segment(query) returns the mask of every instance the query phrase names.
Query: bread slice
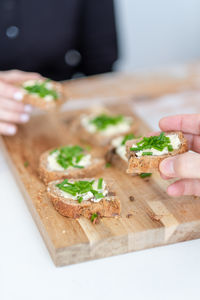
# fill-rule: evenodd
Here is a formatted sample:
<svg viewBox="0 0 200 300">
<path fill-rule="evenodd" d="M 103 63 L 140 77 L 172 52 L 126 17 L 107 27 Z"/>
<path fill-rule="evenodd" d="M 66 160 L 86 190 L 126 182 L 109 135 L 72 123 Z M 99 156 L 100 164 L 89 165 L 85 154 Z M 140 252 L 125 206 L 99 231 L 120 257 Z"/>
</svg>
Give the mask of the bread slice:
<svg viewBox="0 0 200 300">
<path fill-rule="evenodd" d="M 46 183 L 47 183 L 54 180 L 63 179 L 68 178 L 66 179 L 77 178 L 92 177 L 102 171 L 105 165 L 105 161 L 103 158 L 99 158 L 91 157 L 91 163 L 90 165 L 86 167 L 81 169 L 75 168 L 69 168 L 65 170 L 61 171 L 53 171 L 48 169 L 48 163 L 47 159 L 50 153 L 53 149 L 50 149 L 42 154 L 40 157 L 39 169 L 39 173 L 42 180 Z M 86 150 L 85 153 L 87 153 Z"/>
<path fill-rule="evenodd" d="M 116 138 L 111 141 L 110 146 L 107 152 L 105 157 L 107 162 L 111 163 L 112 165 L 118 169 L 123 172 L 126 172 L 128 165 L 128 159 L 126 155 L 126 146 L 125 144 L 126 140 L 130 140 L 134 138 L 134 134 L 133 133 L 126 135 L 122 135 Z"/>
<path fill-rule="evenodd" d="M 23 85 L 27 82 L 25 81 L 23 82 L 21 82 L 17 85 L 19 86 L 23 89 L 24 93 L 24 95 L 22 101 L 23 103 L 33 105 L 31 106 L 36 107 L 42 110 L 48 111 L 51 110 L 55 109 L 59 107 L 66 101 L 67 97 L 65 90 L 61 83 L 53 81 L 50 81 L 51 85 L 52 83 L 52 88 L 57 92 L 59 96 L 58 99 L 49 101 L 46 101 L 45 99 L 33 94 L 27 92 L 23 87 Z M 45 78 L 44 80 L 41 81 L 45 81 Z M 36 81 L 37 83 L 37 80 L 33 80 Z"/>
<path fill-rule="evenodd" d="M 110 163 L 110 164 L 118 169 L 123 172 L 126 172 L 128 165 L 128 161 L 126 161 L 123 159 L 116 153 L 115 148 L 111 147 L 113 148 L 110 148 L 106 154 L 106 156 L 105 157 L 107 162 Z"/>
<path fill-rule="evenodd" d="M 127 131 L 122 133 L 122 132 L 117 133 L 107 136 L 104 135 L 99 132 L 92 133 L 86 130 L 86 129 L 81 123 L 81 117 L 83 116 L 81 116 L 75 120 L 74 121 L 72 127 L 72 131 L 76 132 L 77 135 L 77 132 L 81 140 L 90 144 L 92 144 L 96 146 L 105 146 L 109 145 L 109 144 L 113 138 L 117 137 L 123 134 L 124 135 L 130 133 L 135 133 L 138 127 L 138 125 L 136 121 L 130 116 L 128 116 L 126 117 L 132 118 L 132 123 L 130 127 Z M 104 113 L 114 116 L 115 115 L 117 115 L 105 109 L 103 110 L 104 109 L 98 111 L 98 114 L 95 110 L 95 112 L 96 115 Z M 88 115 L 95 113 L 92 110 L 89 113 L 88 111 Z"/>
<path fill-rule="evenodd" d="M 156 156 L 144 156 L 138 157 L 136 156 L 136 152 L 130 150 L 131 146 L 132 147 L 133 143 L 135 144 L 141 140 L 142 139 L 136 140 L 132 140 L 127 141 L 126 146 L 126 151 L 128 159 L 128 164 L 127 173 L 131 174 L 136 173 L 138 174 L 143 173 L 152 173 L 159 170 L 159 165 L 161 161 L 168 157 L 183 153 L 189 150 L 188 149 L 187 141 L 184 137 L 182 133 L 183 132 L 164 132 L 167 134 L 177 134 L 179 138 L 181 143 L 179 148 L 167 153 L 168 154 Z"/>
<path fill-rule="evenodd" d="M 80 203 L 76 200 L 71 199 L 63 197 L 62 194 L 56 184 L 57 184 L 63 181 L 59 180 L 55 181 L 49 183 L 47 187 L 47 193 L 55 208 L 60 214 L 66 217 L 74 218 L 78 218 L 81 216 L 83 216 L 90 219 L 93 214 L 97 214 L 100 217 L 115 217 L 120 215 L 120 202 L 118 198 L 111 188 L 107 182 L 106 184 L 106 188 L 108 191 L 108 195 L 98 202 L 94 202 L 90 200 L 85 200 Z M 85 178 L 81 180 L 90 180 L 92 179 Z"/>
</svg>

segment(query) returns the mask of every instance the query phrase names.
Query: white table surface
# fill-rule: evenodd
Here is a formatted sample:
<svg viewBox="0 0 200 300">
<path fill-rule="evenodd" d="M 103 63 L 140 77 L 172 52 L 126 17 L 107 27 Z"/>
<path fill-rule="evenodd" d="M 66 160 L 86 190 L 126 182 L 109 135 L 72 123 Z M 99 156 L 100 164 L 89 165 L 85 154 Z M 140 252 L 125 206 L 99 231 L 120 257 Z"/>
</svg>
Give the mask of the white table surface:
<svg viewBox="0 0 200 300">
<path fill-rule="evenodd" d="M 200 240 L 196 240 L 117 256 L 59 268 L 55 267 L 38 230 L 28 210 L 12 174 L 8 167 L 0 150 L 0 256 L 0 300 L 33 300 L 40 299 L 44 300 L 75 299 L 99 300 L 106 299 L 126 299 L 145 300 L 149 299 L 158 300 L 200 299 Z M 163 114 L 162 109 L 155 112 L 155 107 L 149 107 L 145 101 L 136 107 L 139 114 L 151 116 L 149 124 L 155 128 L 158 120 Z M 181 109 L 178 103 L 172 113 L 189 111 L 183 105 Z M 165 102 L 171 106 L 169 97 Z M 194 106 L 189 112 L 196 111 Z M 148 112 L 152 108 L 152 114 Z M 164 99 L 160 99 L 161 104 Z"/>
</svg>

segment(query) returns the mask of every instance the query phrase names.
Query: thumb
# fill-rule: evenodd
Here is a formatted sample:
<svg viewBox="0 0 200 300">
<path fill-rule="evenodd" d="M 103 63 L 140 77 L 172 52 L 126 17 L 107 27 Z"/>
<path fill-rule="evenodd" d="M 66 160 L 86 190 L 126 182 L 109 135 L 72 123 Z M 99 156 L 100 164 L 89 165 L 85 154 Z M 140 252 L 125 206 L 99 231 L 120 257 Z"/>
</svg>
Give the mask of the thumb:
<svg viewBox="0 0 200 300">
<path fill-rule="evenodd" d="M 191 178 L 200 178 L 200 154 L 189 152 L 182 154 L 172 157 L 167 158 L 162 161 L 159 166 L 160 171 L 162 175 L 164 175 L 168 177 Z"/>
</svg>

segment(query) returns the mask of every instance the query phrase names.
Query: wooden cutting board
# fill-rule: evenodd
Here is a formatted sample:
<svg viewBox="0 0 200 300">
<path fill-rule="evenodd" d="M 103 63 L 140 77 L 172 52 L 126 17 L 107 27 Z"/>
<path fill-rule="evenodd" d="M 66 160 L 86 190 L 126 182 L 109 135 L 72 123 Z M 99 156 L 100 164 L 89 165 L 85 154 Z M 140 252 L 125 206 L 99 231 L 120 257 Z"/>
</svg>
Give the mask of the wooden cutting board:
<svg viewBox="0 0 200 300">
<path fill-rule="evenodd" d="M 109 256 L 192 239 L 200 237 L 200 199 L 194 197 L 170 198 L 165 191 L 168 183 L 161 179 L 159 174 L 154 174 L 151 178 L 143 179 L 137 176 L 132 177 L 113 168 L 106 168 L 101 176 L 105 178 L 112 178 L 114 182 L 114 188 L 121 201 L 122 211 L 120 218 L 102 218 L 99 224 L 93 225 L 91 221 L 82 217 L 77 220 L 66 218 L 58 214 L 47 197 L 44 185 L 38 177 L 38 160 L 41 153 L 47 149 L 61 145 L 80 142 L 70 132 L 70 125 L 73 118 L 81 113 L 78 111 L 69 111 L 64 113 L 52 114 L 46 114 L 33 117 L 29 124 L 20 127 L 18 134 L 13 137 L 2 137 L 2 145 L 4 149 L 12 170 L 21 189 L 27 204 L 56 266 L 61 266 Z M 120 113 L 131 114 L 131 108 L 126 105 L 111 107 Z M 144 122 L 135 116 L 139 126 L 138 134 L 143 134 L 149 130 Z M 92 151 L 102 155 L 106 151 L 102 148 L 92 147 Z M 134 196 L 134 201 L 130 201 L 130 196 Z"/>
</svg>

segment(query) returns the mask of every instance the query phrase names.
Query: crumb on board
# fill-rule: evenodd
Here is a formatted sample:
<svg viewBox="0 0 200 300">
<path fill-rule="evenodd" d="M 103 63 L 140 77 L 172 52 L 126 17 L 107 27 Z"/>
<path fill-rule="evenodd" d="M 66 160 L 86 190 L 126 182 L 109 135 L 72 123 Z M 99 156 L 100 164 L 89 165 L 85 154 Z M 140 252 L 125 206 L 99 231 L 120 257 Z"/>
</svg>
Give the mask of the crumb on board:
<svg viewBox="0 0 200 300">
<path fill-rule="evenodd" d="M 129 218 L 133 216 L 133 214 L 132 213 L 128 213 L 126 216 L 126 218 Z"/>
<path fill-rule="evenodd" d="M 150 218 L 154 221 L 155 221 L 159 222 L 163 216 L 164 215 L 158 215 L 151 213 L 148 214 Z"/>
<path fill-rule="evenodd" d="M 92 224 L 99 224 L 100 222 L 100 215 L 98 212 L 91 215 L 91 220 Z"/>
<path fill-rule="evenodd" d="M 26 169 L 29 165 L 29 162 L 27 161 L 24 162 L 24 166 Z"/>
<path fill-rule="evenodd" d="M 129 196 L 129 199 L 132 203 L 135 199 L 134 196 Z"/>
</svg>

